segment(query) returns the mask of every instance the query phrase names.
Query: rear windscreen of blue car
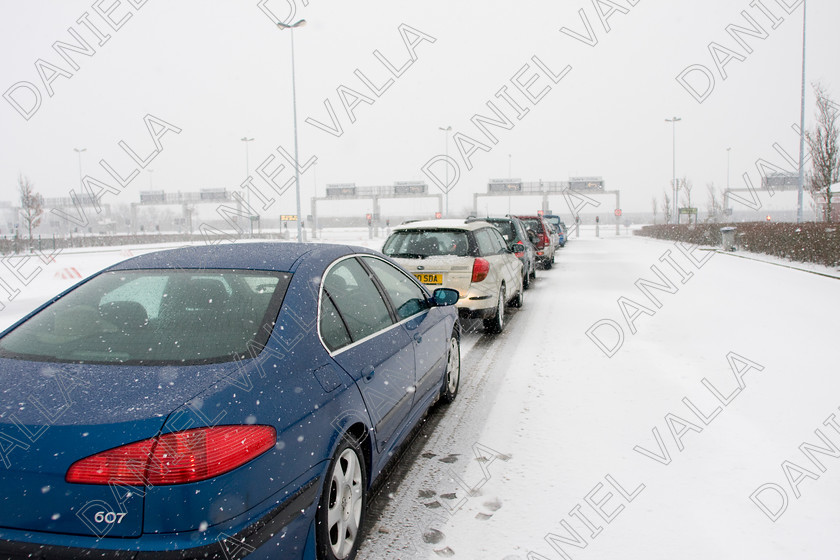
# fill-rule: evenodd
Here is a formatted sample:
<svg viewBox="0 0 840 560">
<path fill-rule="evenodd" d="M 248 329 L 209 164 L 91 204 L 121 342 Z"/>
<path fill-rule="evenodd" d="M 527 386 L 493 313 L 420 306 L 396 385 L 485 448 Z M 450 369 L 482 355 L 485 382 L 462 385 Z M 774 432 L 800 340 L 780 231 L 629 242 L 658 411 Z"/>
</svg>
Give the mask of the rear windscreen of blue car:
<svg viewBox="0 0 840 560">
<path fill-rule="evenodd" d="M 228 270 L 180 270 L 133 270 L 106 272 L 91 279 L 45 308 L 0 339 L 0 356 L 28 360 L 77 363 L 107 363 L 165 365 L 182 365 L 229 361 L 258 353 L 268 339 L 291 277 L 288 273 Z"/>
</svg>

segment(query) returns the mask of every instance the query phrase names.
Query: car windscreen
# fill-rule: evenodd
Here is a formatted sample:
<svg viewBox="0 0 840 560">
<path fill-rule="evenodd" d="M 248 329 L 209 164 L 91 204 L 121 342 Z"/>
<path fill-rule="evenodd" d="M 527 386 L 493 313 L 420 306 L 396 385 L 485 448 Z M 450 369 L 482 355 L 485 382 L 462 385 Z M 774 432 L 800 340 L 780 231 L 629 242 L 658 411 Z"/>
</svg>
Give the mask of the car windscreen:
<svg viewBox="0 0 840 560">
<path fill-rule="evenodd" d="M 388 239 L 383 248 L 383 253 L 393 258 L 424 258 L 444 255 L 469 256 L 469 240 L 466 232 L 458 230 L 408 230 L 395 231 Z"/>
<path fill-rule="evenodd" d="M 289 273 L 230 270 L 178 270 L 132 270 L 105 272 L 74 289 L 24 322 L 0 339 L 0 356 L 37 361 L 139 365 L 183 365 L 231 361 L 246 356 L 254 348 L 262 348 L 269 335 L 291 277 Z"/>
</svg>

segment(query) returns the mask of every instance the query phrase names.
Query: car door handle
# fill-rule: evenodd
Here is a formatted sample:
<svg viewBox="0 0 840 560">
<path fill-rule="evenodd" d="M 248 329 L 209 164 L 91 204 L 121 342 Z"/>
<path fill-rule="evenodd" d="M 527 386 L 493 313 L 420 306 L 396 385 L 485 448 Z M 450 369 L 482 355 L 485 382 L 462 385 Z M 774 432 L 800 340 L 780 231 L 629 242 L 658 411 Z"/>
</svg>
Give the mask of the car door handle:
<svg viewBox="0 0 840 560">
<path fill-rule="evenodd" d="M 372 380 L 375 374 L 375 368 L 372 366 L 367 366 L 361 370 L 361 374 L 367 382 L 368 381 Z"/>
<path fill-rule="evenodd" d="M 413 335 L 413 338 L 417 343 L 421 343 L 422 341 L 422 335 L 418 333 Z"/>
</svg>

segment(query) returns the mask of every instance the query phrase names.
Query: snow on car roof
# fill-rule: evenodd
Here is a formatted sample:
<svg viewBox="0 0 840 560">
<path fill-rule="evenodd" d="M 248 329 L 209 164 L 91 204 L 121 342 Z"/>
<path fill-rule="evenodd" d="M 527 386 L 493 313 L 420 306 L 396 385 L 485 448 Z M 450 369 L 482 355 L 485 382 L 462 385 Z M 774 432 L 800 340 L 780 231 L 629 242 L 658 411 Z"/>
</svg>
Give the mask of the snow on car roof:
<svg viewBox="0 0 840 560">
<path fill-rule="evenodd" d="M 124 261 L 110 268 L 110 270 L 121 270 L 151 268 L 218 268 L 284 271 L 292 272 L 298 260 L 306 254 L 315 251 L 340 252 L 370 252 L 369 249 L 332 244 L 283 242 L 239 242 L 215 245 L 195 246 L 153 252 Z"/>
<path fill-rule="evenodd" d="M 413 222 L 395 227 L 394 230 L 411 230 L 418 229 L 422 230 L 429 229 L 449 229 L 474 230 L 492 225 L 482 219 L 435 219 L 433 220 L 428 220 Z"/>
</svg>

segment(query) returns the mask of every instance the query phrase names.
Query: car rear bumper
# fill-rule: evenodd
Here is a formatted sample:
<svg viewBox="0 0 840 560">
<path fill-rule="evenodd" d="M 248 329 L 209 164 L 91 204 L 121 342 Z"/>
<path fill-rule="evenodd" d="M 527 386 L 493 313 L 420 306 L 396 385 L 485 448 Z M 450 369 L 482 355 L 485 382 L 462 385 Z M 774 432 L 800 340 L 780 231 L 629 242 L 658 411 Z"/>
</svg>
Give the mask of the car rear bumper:
<svg viewBox="0 0 840 560">
<path fill-rule="evenodd" d="M 490 318 L 494 316 L 496 312 L 496 308 L 494 304 L 493 306 L 480 308 L 458 307 L 459 317 L 462 319 L 479 319 Z"/>
<path fill-rule="evenodd" d="M 203 559 L 228 560 L 232 558 L 240 558 L 253 551 L 272 539 L 282 537 L 286 545 L 303 550 L 310 524 L 304 512 L 315 504 L 321 479 L 315 478 L 303 486 L 291 497 L 245 528 L 233 534 L 220 533 L 207 544 L 188 548 L 190 537 L 180 533 L 176 535 L 148 535 L 134 539 L 122 538 L 111 538 L 77 537 L 25 531 L 0 529 L 0 558 L 12 560 L 71 560 L 89 558 L 112 560 L 181 560 Z"/>
</svg>

